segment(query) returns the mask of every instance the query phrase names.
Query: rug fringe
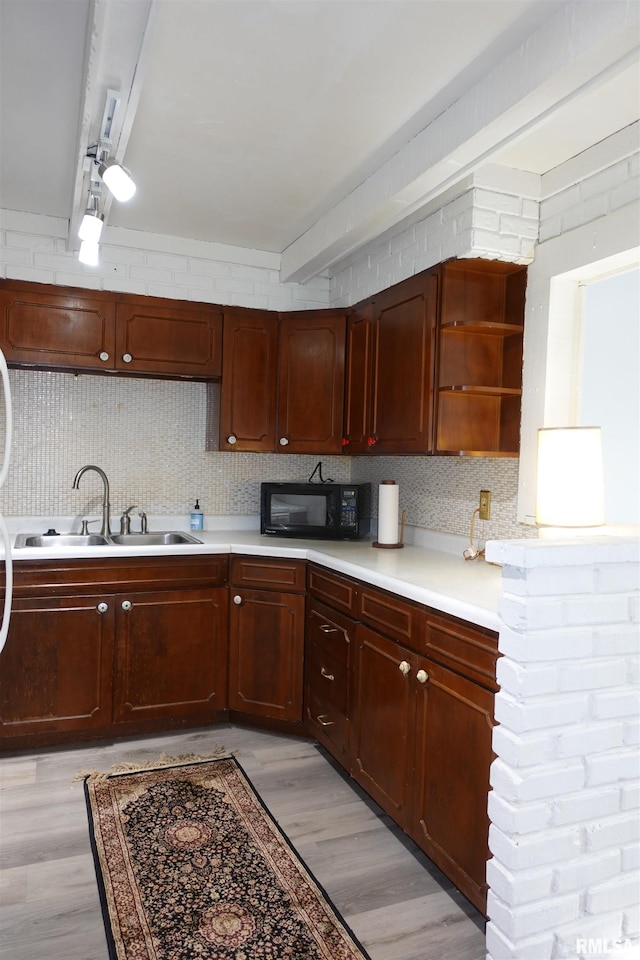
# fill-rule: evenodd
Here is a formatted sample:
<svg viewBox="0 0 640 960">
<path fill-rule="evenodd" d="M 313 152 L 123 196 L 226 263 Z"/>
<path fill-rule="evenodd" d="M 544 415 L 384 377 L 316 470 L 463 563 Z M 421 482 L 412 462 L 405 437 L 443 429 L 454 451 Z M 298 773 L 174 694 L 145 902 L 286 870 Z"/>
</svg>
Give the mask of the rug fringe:
<svg viewBox="0 0 640 960">
<path fill-rule="evenodd" d="M 214 753 L 208 754 L 183 754 L 172 756 L 162 753 L 159 759 L 140 761 L 124 761 L 113 764 L 109 771 L 102 771 L 95 769 L 84 769 L 77 772 L 74 778 L 75 781 L 88 779 L 94 782 L 105 780 L 114 775 L 172 766 L 186 765 L 192 763 L 200 762 L 234 756 L 234 752 L 229 752 L 223 747 L 218 747 Z"/>
</svg>

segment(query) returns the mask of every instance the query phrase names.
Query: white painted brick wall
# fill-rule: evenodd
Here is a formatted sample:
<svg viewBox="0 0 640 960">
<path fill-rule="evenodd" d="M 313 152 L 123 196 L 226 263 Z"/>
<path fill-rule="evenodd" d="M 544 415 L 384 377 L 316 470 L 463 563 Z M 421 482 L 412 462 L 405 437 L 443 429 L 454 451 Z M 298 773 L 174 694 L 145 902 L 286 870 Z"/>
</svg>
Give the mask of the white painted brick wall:
<svg viewBox="0 0 640 960">
<path fill-rule="evenodd" d="M 101 263 L 96 267 L 83 266 L 66 246 L 67 221 L 49 217 L 22 214 L 16 211 L 0 210 L 0 277 L 12 279 L 188 300 L 277 310 L 314 309 L 329 306 L 329 277 L 317 277 L 304 284 L 281 282 L 279 278 L 279 255 L 259 251 L 221 250 L 219 245 L 173 239 L 176 248 L 184 254 L 154 248 L 161 245 L 158 238 L 147 234 L 123 244 L 110 240 L 128 236 L 127 232 L 105 230 L 106 242 L 101 244 Z"/>
<path fill-rule="evenodd" d="M 635 667 L 640 641 L 640 631 L 633 617 L 640 589 L 640 543 L 634 539 L 603 538 L 593 541 L 488 543 L 487 559 L 504 563 L 498 677 L 501 689 L 496 696 L 496 726 L 489 802 L 491 859 L 486 867 L 489 884 L 487 942 L 488 960 L 553 960 L 561 958 L 613 957 L 626 946 L 640 949 L 640 914 L 637 909 L 640 889 L 640 753 L 637 746 L 640 693 Z"/>
<path fill-rule="evenodd" d="M 449 258 L 480 257 L 526 263 L 532 260 L 538 235 L 538 200 L 539 178 L 489 164 L 439 200 L 437 210 L 431 205 L 418 220 L 416 216 L 334 266 L 331 271 L 331 302 L 335 307 L 352 305 L 387 287 Z"/>
</svg>

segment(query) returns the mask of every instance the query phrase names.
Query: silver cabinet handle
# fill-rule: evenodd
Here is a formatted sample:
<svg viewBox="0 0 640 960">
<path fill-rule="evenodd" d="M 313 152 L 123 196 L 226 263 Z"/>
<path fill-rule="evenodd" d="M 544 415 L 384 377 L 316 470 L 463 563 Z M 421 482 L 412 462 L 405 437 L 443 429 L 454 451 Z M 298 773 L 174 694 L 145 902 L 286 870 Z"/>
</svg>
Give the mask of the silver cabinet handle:
<svg viewBox="0 0 640 960">
<path fill-rule="evenodd" d="M 427 682 L 429 678 L 429 676 L 426 670 L 421 669 L 416 673 L 416 678 L 419 682 L 423 684 Z"/>
<path fill-rule="evenodd" d="M 235 435 L 231 435 L 227 437 L 227 442 L 232 445 L 236 444 L 237 440 L 237 438 Z"/>
<path fill-rule="evenodd" d="M 132 607 L 132 602 L 129 600 L 124 600 L 121 605 L 123 610 L 125 611 L 129 611 Z"/>
<path fill-rule="evenodd" d="M 334 681 L 335 679 L 335 675 L 327 672 L 324 667 L 323 665 L 321 668 L 321 676 L 329 681 Z"/>
<path fill-rule="evenodd" d="M 328 726 L 333 725 L 333 721 L 327 719 L 327 715 L 320 715 L 315 718 L 324 728 Z"/>
<path fill-rule="evenodd" d="M 399 665 L 399 669 L 403 676 L 407 676 L 410 672 L 411 668 L 409 661 L 403 660 Z"/>
<path fill-rule="evenodd" d="M 319 628 L 322 632 L 326 634 L 330 634 L 338 631 L 338 627 L 333 627 L 328 624 L 322 624 Z"/>
<path fill-rule="evenodd" d="M 243 601 L 241 596 L 236 594 L 233 598 L 233 603 L 237 605 L 241 605 Z"/>
<path fill-rule="evenodd" d="M 108 604 L 105 602 L 101 602 L 97 604 L 97 608 L 98 613 L 103 614 L 107 612 L 109 608 L 108 609 Z"/>
<path fill-rule="evenodd" d="M 109 356 L 108 352 L 104 351 L 102 351 L 99 355 L 99 359 L 104 362 L 105 362 L 109 360 Z"/>
<path fill-rule="evenodd" d="M 132 355 L 128 353 L 125 353 L 122 357 L 123 362 L 128 363 L 132 362 Z"/>
<path fill-rule="evenodd" d="M 285 446 L 289 444 L 289 440 L 285 437 L 281 437 L 279 440 L 279 444 L 282 446 Z"/>
</svg>

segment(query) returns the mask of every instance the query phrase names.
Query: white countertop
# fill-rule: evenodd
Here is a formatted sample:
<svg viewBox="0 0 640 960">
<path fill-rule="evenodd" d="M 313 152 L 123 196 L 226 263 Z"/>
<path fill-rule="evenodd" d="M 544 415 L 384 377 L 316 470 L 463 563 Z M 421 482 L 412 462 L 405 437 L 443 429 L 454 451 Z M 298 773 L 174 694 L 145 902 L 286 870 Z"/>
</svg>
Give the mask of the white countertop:
<svg viewBox="0 0 640 960">
<path fill-rule="evenodd" d="M 261 535 L 256 529 L 218 529 L 214 530 L 188 531 L 203 543 L 194 544 L 148 547 L 123 546 L 20 548 L 13 551 L 14 561 L 68 559 L 72 557 L 101 558 L 111 557 L 186 556 L 217 553 L 247 554 L 308 560 L 460 618 L 494 630 L 499 630 L 498 604 L 501 592 L 501 568 L 481 560 L 466 561 L 462 555 L 408 544 L 401 549 L 373 549 L 371 539 L 356 542 L 298 540 Z M 14 540 L 17 532 L 42 533 L 48 527 L 40 522 L 23 521 L 9 525 Z M 185 530 L 184 524 L 166 525 L 167 518 L 162 518 L 163 523 L 150 523 L 149 530 Z M 66 532 L 73 528 L 62 521 L 55 529 Z"/>
</svg>

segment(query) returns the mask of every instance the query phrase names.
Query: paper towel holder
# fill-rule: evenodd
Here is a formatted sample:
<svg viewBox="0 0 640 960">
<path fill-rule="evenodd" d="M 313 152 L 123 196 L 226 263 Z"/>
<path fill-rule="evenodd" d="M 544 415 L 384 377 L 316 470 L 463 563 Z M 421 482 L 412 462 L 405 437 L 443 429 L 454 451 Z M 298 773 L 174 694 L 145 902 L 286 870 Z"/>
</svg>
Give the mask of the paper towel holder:
<svg viewBox="0 0 640 960">
<path fill-rule="evenodd" d="M 400 538 L 398 543 L 393 544 L 381 543 L 376 541 L 372 543 L 372 547 L 384 549 L 399 549 L 404 547 L 404 533 L 406 514 L 406 510 L 403 510 L 401 516 L 401 521 Z"/>
</svg>

